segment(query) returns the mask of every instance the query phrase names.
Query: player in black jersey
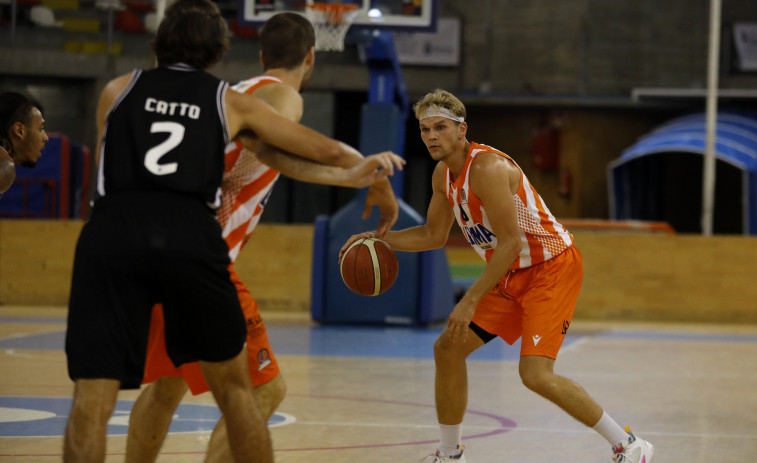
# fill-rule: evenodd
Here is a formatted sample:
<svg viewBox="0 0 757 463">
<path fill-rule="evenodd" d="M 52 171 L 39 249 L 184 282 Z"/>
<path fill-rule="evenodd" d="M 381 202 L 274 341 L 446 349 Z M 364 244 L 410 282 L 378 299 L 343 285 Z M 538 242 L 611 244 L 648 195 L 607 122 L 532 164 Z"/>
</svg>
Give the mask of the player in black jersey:
<svg viewBox="0 0 757 463">
<path fill-rule="evenodd" d="M 199 359 L 207 381 L 228 424 L 229 443 L 236 461 L 272 462 L 273 458 L 269 434 L 254 400 L 243 346 L 247 331 L 235 288 L 228 273 L 228 250 L 215 217 L 224 163 L 224 148 L 229 141 L 250 131 L 267 144 L 315 161 L 338 164 L 344 156 L 354 156 L 354 149 L 283 118 L 255 97 L 228 90 L 226 83 L 204 72 L 221 58 L 228 48 L 226 25 L 216 5 L 208 0 L 178 0 L 167 9 L 153 44 L 159 67 L 118 77 L 107 84 L 98 103 L 98 137 L 99 155 L 97 195 L 90 219 L 82 230 L 76 249 L 66 340 L 69 374 L 75 382 L 74 399 L 66 431 L 64 461 L 104 461 L 106 424 L 114 408 L 119 388 L 139 388 L 143 373 L 151 308 L 156 302 L 164 305 L 167 351 L 176 365 Z M 401 158 L 388 152 L 371 157 L 377 180 L 401 167 Z"/>
</svg>

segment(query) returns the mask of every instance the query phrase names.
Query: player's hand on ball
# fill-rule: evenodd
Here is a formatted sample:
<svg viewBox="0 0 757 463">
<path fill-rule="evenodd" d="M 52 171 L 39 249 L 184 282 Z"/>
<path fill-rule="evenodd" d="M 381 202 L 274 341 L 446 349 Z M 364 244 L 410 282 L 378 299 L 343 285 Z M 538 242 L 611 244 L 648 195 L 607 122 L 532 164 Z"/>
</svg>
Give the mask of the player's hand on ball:
<svg viewBox="0 0 757 463">
<path fill-rule="evenodd" d="M 375 231 L 368 231 L 359 234 L 353 235 L 349 238 L 342 247 L 339 254 L 338 262 L 341 262 L 346 251 L 354 242 L 360 239 L 371 238 L 377 238 Z"/>
</svg>

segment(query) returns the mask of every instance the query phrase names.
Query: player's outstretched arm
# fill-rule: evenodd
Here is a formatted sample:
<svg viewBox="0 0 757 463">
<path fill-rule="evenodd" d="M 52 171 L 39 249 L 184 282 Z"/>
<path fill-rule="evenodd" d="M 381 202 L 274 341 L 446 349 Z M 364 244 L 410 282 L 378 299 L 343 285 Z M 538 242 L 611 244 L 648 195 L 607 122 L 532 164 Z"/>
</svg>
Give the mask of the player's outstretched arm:
<svg viewBox="0 0 757 463">
<path fill-rule="evenodd" d="M 300 124 L 293 122 L 277 113 L 273 108 L 262 100 L 253 95 L 240 94 L 234 91 L 227 91 L 225 95 L 227 118 L 230 133 L 233 139 L 249 130 L 253 132 L 260 140 L 298 156 L 331 165 L 338 165 L 341 158 L 347 155 L 342 144 Z"/>
<path fill-rule="evenodd" d="M 399 205 L 392 188 L 391 184 L 387 178 L 372 184 L 366 195 L 364 211 L 361 218 L 366 219 L 371 215 L 374 206 L 379 208 L 380 214 L 379 222 L 376 231 L 377 238 L 383 238 L 386 234 L 397 221 L 399 214 Z"/>
<path fill-rule="evenodd" d="M 438 164 L 432 178 L 433 193 L 428 207 L 426 224 L 397 231 L 389 231 L 383 238 L 374 230 L 351 236 L 341 248 L 339 256 L 340 260 L 347 248 L 355 241 L 362 238 L 380 238 L 387 242 L 394 250 L 416 252 L 439 248 L 445 245 L 454 219 L 452 209 L 447 199 L 444 184 L 445 179 L 444 175 L 446 171 L 442 163 Z"/>
<path fill-rule="evenodd" d="M 399 205 L 390 182 L 387 177 L 372 184 L 367 191 L 362 218 L 366 219 L 371 215 L 373 207 L 378 207 L 380 212 L 379 222 L 376 231 L 377 238 L 383 238 L 385 235 L 397 221 L 399 214 Z M 350 155 L 345 157 L 346 165 L 351 165 L 355 162 L 356 156 L 360 156 L 359 152 L 348 145 L 342 143 L 343 150 L 354 152 Z"/>
<path fill-rule="evenodd" d="M 405 162 L 402 158 L 391 152 L 385 152 L 361 158 L 360 162 L 348 168 L 332 166 L 316 163 L 309 160 L 291 155 L 269 145 L 263 145 L 255 154 L 261 161 L 285 175 L 298 180 L 312 183 L 327 184 L 346 187 L 361 188 L 371 185 L 394 173 L 394 169 L 401 170 Z"/>
<path fill-rule="evenodd" d="M 363 161 L 363 155 L 351 146 L 341 142 L 322 137 L 337 144 L 334 151 L 314 149 L 307 154 L 294 151 L 271 140 L 266 140 L 265 136 L 260 136 L 259 129 L 250 128 L 257 133 L 254 137 L 246 135 L 244 131 L 238 139 L 246 148 L 257 153 L 261 148 L 260 141 L 257 137 L 268 143 L 303 157 L 323 164 L 348 168 L 354 167 Z M 371 184 L 366 197 L 366 203 L 363 214 L 363 218 L 369 217 L 374 206 L 378 207 L 380 211 L 380 217 L 377 232 L 379 236 L 383 236 L 394 224 L 398 218 L 399 212 L 399 206 L 390 183 L 386 178 L 380 180 L 381 175 L 377 175 L 377 180 Z M 271 102 L 272 108 L 281 108 L 283 114 L 290 118 L 296 116 L 297 120 L 302 113 L 295 110 L 301 107 L 301 101 L 297 101 L 292 95 L 288 95 L 285 86 L 269 85 L 256 91 L 256 95 L 270 86 L 272 94 L 264 94 L 264 101 Z M 260 106 L 261 101 L 250 102 L 249 98 L 256 99 L 254 96 L 244 95 L 248 100 L 240 100 L 240 104 L 247 102 L 252 104 L 252 111 L 256 110 L 255 106 Z M 231 127 L 232 111 L 227 111 Z M 316 183 L 333 183 L 329 181 L 317 181 Z M 237 96 L 230 95 L 233 100 Z M 226 92 L 231 95 L 236 92 Z"/>
</svg>

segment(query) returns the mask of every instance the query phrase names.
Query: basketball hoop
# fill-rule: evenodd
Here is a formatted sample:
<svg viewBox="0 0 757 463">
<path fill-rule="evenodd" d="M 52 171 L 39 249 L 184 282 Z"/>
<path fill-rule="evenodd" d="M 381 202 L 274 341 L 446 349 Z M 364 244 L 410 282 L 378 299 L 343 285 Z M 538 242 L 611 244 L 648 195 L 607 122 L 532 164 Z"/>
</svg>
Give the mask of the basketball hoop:
<svg viewBox="0 0 757 463">
<path fill-rule="evenodd" d="M 307 5 L 307 16 L 314 28 L 316 40 L 315 49 L 319 51 L 344 51 L 344 42 L 347 31 L 358 14 L 356 4 L 315 2 Z"/>
</svg>

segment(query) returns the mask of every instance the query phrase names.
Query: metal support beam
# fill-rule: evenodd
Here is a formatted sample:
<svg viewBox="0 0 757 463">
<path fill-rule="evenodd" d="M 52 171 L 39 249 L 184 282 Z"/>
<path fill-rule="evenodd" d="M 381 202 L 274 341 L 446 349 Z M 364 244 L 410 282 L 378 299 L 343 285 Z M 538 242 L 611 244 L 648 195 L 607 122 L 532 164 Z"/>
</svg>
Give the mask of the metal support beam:
<svg viewBox="0 0 757 463">
<path fill-rule="evenodd" d="M 716 177 L 716 164 L 715 151 L 717 116 L 719 57 L 721 26 L 721 0 L 710 0 L 710 28 L 708 62 L 708 87 L 706 105 L 706 139 L 703 174 L 703 182 L 702 215 L 701 219 L 702 233 L 706 236 L 711 236 L 713 231 L 714 201 Z"/>
</svg>

